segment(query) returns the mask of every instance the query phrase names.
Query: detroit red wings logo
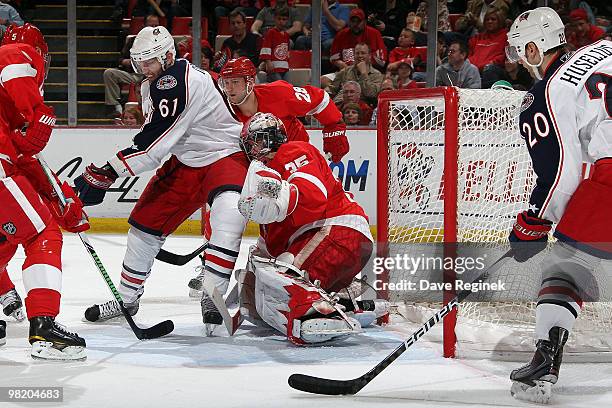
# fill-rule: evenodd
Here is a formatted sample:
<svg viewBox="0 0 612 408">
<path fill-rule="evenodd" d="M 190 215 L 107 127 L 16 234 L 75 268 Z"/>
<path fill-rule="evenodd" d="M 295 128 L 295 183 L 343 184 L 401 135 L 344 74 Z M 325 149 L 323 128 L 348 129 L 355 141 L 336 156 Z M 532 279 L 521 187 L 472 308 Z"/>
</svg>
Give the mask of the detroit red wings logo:
<svg viewBox="0 0 612 408">
<path fill-rule="evenodd" d="M 288 58 L 288 44 L 286 43 L 280 43 L 274 50 L 274 55 L 275 59 L 280 60 L 287 60 Z"/>
<path fill-rule="evenodd" d="M 397 174 L 400 186 L 399 201 L 401 208 L 407 210 L 413 210 L 417 208 L 423 210 L 427 208 L 431 195 L 429 189 L 425 183 L 427 178 L 431 172 L 435 162 L 433 156 L 426 156 L 420 148 L 414 143 L 408 143 L 397 146 L 398 166 L 398 172 Z"/>
<path fill-rule="evenodd" d="M 528 12 L 524 12 L 526 13 L 521 14 L 518 19 L 518 22 L 527 21 L 528 19 L 529 14 L 531 14 Z"/>
</svg>

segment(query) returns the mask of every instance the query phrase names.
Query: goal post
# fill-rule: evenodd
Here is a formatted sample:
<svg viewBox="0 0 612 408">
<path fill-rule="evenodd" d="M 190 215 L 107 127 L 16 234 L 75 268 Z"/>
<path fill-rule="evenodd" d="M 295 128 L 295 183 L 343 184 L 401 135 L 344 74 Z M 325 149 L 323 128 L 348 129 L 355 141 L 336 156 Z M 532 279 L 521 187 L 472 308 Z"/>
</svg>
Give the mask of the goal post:
<svg viewBox="0 0 612 408">
<path fill-rule="evenodd" d="M 475 90 L 450 87 L 386 91 L 379 94 L 377 137 L 377 257 L 393 257 L 407 250 L 427 253 L 436 243 L 446 257 L 456 257 L 455 251 L 463 251 L 471 245 L 501 254 L 508 249 L 508 235 L 518 212 L 529 209 L 529 198 L 535 184 L 535 176 L 525 142 L 520 135 L 518 118 L 525 92 L 509 90 Z M 487 355 L 532 354 L 534 344 L 535 302 L 540 286 L 541 264 L 545 251 L 524 264 L 509 260 L 491 279 L 503 281 L 507 286 L 507 291 L 473 295 L 444 320 L 442 340 L 446 357 L 453 357 L 464 348 L 469 355 L 474 349 Z M 610 302 L 586 303 L 566 347 L 568 353 L 599 355 L 610 353 L 612 314 Z M 421 323 L 456 294 L 446 290 L 429 298 L 427 294 L 402 291 L 382 291 L 405 320 Z M 407 277 L 405 271 L 389 270 L 378 277 L 383 281 L 397 282 Z M 427 271 L 423 269 L 408 279 L 428 278 Z M 444 283 L 456 278 L 444 272 Z"/>
</svg>

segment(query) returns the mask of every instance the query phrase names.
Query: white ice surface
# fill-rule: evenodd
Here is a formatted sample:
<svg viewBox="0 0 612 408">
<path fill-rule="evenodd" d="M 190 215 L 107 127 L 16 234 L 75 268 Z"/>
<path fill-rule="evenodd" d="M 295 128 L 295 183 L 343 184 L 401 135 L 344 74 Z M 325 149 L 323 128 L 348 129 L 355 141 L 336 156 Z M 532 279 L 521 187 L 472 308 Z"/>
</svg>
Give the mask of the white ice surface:
<svg viewBox="0 0 612 408">
<path fill-rule="evenodd" d="M 365 333 L 333 346 L 302 348 L 293 346 L 270 330 L 246 325 L 231 339 L 223 332 L 212 338 L 203 338 L 199 301 L 188 298 L 186 284 L 193 273 L 196 260 L 182 268 L 156 262 L 135 321 L 145 327 L 169 318 L 175 322 L 175 331 L 167 337 L 146 341 L 137 340 L 125 322 L 119 319 L 101 324 L 84 323 L 82 316 L 87 306 L 110 299 L 110 294 L 76 235 L 67 234 L 64 239 L 63 262 L 64 267 L 62 308 L 58 320 L 87 339 L 88 357 L 85 362 L 54 362 L 34 361 L 29 355 L 27 322 L 17 323 L 7 318 L 7 345 L 0 347 L 0 386 L 59 386 L 64 388 L 64 403 L 42 403 L 46 406 L 151 408 L 160 407 L 352 407 L 522 407 L 530 405 L 510 397 L 508 374 L 518 364 L 480 360 L 450 360 L 441 358 L 439 346 L 422 339 L 354 397 L 334 397 L 305 394 L 290 388 L 286 380 L 291 373 L 302 373 L 338 379 L 354 378 L 366 372 L 395 348 L 406 335 L 392 327 L 367 329 Z M 553 407 L 612 407 L 612 366 L 608 364 L 565 364 L 559 382 L 553 389 Z M 119 273 L 127 239 L 123 234 L 90 236 L 92 243 L 115 283 L 119 283 Z M 181 254 L 190 252 L 201 244 L 200 239 L 189 237 L 170 237 L 165 248 Z M 23 290 L 20 267 L 24 257 L 21 251 L 9 265 L 9 272 L 21 294 Z M 41 406 L 36 404 L 22 403 L 14 406 Z M 243 243 L 243 249 L 252 241 Z"/>
</svg>

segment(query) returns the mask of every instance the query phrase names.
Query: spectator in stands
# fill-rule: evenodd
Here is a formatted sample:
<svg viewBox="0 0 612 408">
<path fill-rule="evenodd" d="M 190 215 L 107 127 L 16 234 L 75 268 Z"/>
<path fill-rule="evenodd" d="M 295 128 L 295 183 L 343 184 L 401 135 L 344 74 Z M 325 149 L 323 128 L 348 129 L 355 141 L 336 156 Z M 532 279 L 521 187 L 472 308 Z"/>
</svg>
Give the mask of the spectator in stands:
<svg viewBox="0 0 612 408">
<path fill-rule="evenodd" d="M 237 11 L 241 12 L 246 16 L 255 17 L 259 11 L 256 6 L 257 0 L 217 0 L 217 6 L 215 6 L 214 13 L 216 18 L 227 16 L 229 12 L 230 15 L 232 11 Z"/>
<path fill-rule="evenodd" d="M 361 109 L 359 105 L 355 103 L 347 103 L 342 105 L 341 110 L 345 124 L 348 126 L 356 126 L 363 125 L 362 114 Z"/>
<path fill-rule="evenodd" d="M 387 90 L 392 90 L 393 88 L 392 80 L 391 79 L 387 79 L 385 80 L 384 80 L 381 86 L 381 92 Z M 372 114 L 369 124 L 371 126 L 376 126 L 377 116 L 377 109 L 378 107 L 376 106 L 373 111 Z"/>
<path fill-rule="evenodd" d="M 451 31 L 451 26 L 449 20 L 449 14 L 447 4 L 447 0 L 437 0 L 438 4 L 438 26 L 437 30 L 444 32 L 448 32 Z M 415 14 L 422 19 L 422 28 L 427 31 L 427 16 L 428 12 L 427 7 L 427 1 L 422 1 L 419 6 Z"/>
<path fill-rule="evenodd" d="M 322 0 L 321 7 L 322 11 L 321 22 L 321 47 L 323 52 L 328 52 L 330 48 L 336 33 L 346 27 L 349 17 L 350 9 L 345 5 L 341 4 L 335 0 Z M 312 7 L 306 19 L 302 30 L 303 34 L 296 38 L 295 49 L 302 50 L 310 50 L 312 47 Z"/>
<path fill-rule="evenodd" d="M 456 86 L 460 88 L 466 88 L 477 89 L 481 88 L 481 81 L 480 74 L 477 67 L 470 63 L 469 59 L 467 59 L 468 53 L 468 48 L 466 44 L 460 41 L 454 41 L 449 45 L 448 54 L 448 58 L 447 62 L 437 67 L 435 76 L 436 80 L 436 86 Z"/>
<path fill-rule="evenodd" d="M 161 17 L 165 17 L 167 22 L 166 27 L 171 33 L 173 18 L 177 16 L 189 16 L 191 13 L 190 7 L 192 3 L 187 1 L 181 2 L 178 0 L 155 0 L 155 2 L 158 6 L 157 8 L 153 6 L 149 0 L 138 0 L 132 11 L 132 16 L 146 16 L 152 14 L 157 15 Z M 158 8 L 162 12 L 158 13 Z"/>
<path fill-rule="evenodd" d="M 366 43 L 371 53 L 374 65 L 381 68 L 385 65 L 387 57 L 387 50 L 379 31 L 372 27 L 366 26 L 365 15 L 364 11 L 357 8 L 350 11 L 349 26 L 339 32 L 332 43 L 330 61 L 338 70 L 340 70 L 354 63 L 356 58 L 354 54 L 354 49 L 358 43 Z"/>
<path fill-rule="evenodd" d="M 269 29 L 264 36 L 260 54 L 260 59 L 267 75 L 267 82 L 273 82 L 279 80 L 284 80 L 289 69 L 289 48 L 290 38 L 288 32 L 283 30 L 289 18 L 290 11 L 288 7 L 276 7 L 273 11 L 275 18 L 275 26 Z"/>
<path fill-rule="evenodd" d="M 361 98 L 370 103 L 375 104 L 377 101 L 377 96 L 380 90 L 382 82 L 384 78 L 383 74 L 378 70 L 372 66 L 370 49 L 367 43 L 362 42 L 357 44 L 354 49 L 354 64 L 346 67 L 339 71 L 330 85 L 326 89 L 333 98 L 342 90 L 342 85 L 348 81 L 355 81 L 361 86 Z"/>
<path fill-rule="evenodd" d="M 120 60 L 117 68 L 108 68 L 103 72 L 103 76 L 105 87 L 105 96 L 106 116 L 109 118 L 116 118 L 121 116 L 122 112 L 122 108 L 120 100 L 121 96 L 121 84 L 138 84 L 142 81 L 143 76 L 134 72 L 131 62 L 130 55 L 130 50 L 134 42 L 135 36 L 128 36 L 125 44 L 122 50 Z M 145 17 L 145 26 L 154 27 L 159 26 L 159 16 L 152 14 Z"/>
<path fill-rule="evenodd" d="M 578 8 L 571 11 L 569 14 L 570 21 L 567 39 L 568 43 L 575 49 L 577 49 L 590 44 L 604 37 L 605 33 L 603 29 L 588 22 L 588 16 L 586 11 L 582 8 Z"/>
<path fill-rule="evenodd" d="M 256 67 L 259 62 L 259 56 L 260 48 L 259 43 L 261 37 L 247 30 L 246 25 L 246 16 L 241 10 L 233 10 L 229 15 L 229 19 L 232 32 L 232 36 L 224 40 L 220 51 L 215 54 L 215 58 L 214 67 L 215 71 L 219 72 L 228 60 L 232 58 L 234 51 L 239 49 L 242 50 L 242 54 L 251 60 Z"/>
<path fill-rule="evenodd" d="M 381 32 L 386 45 L 388 49 L 392 49 L 397 45 L 396 40 L 400 35 L 405 23 L 406 17 L 408 13 L 411 9 L 407 1 L 403 0 L 396 1 L 392 0 L 383 2 L 376 7 L 367 10 L 367 23 Z"/>
<path fill-rule="evenodd" d="M 411 58 L 405 58 L 397 62 L 398 66 L 397 71 L 397 75 L 390 76 L 392 83 L 392 89 L 413 89 L 418 87 L 417 83 L 412 77 L 414 70 L 413 62 Z"/>
<path fill-rule="evenodd" d="M 404 59 L 409 58 L 413 60 L 413 66 L 423 61 L 420 60 L 420 55 L 416 51 L 414 46 L 415 42 L 415 34 L 411 29 L 404 28 L 401 33 L 400 37 L 398 39 L 398 47 L 396 47 L 389 53 L 389 63 L 387 67 L 387 73 L 395 73 L 400 64 Z"/>
<path fill-rule="evenodd" d="M 466 14 L 459 18 L 456 23 L 456 30 L 469 37 L 475 34 L 479 31 L 483 30 L 485 15 L 490 8 L 496 8 L 500 14 L 501 20 L 505 22 L 508 15 L 509 9 L 509 2 L 505 0 L 469 0 L 468 2 Z"/>
<path fill-rule="evenodd" d="M 126 105 L 122 115 L 121 116 L 121 120 L 120 124 L 124 126 L 135 127 L 139 127 L 143 125 L 144 121 L 144 117 L 142 112 L 136 103 L 126 103 Z"/>
<path fill-rule="evenodd" d="M 350 103 L 355 104 L 359 107 L 361 114 L 361 124 L 366 125 L 369 123 L 372 113 L 372 107 L 361 99 L 361 87 L 359 83 L 355 81 L 346 81 L 342 86 L 342 91 L 334 98 L 334 102 L 339 106 Z"/>
<path fill-rule="evenodd" d="M 470 52 L 468 55 L 470 62 L 478 68 L 481 73 L 482 84 L 483 88 L 488 88 L 503 76 L 505 56 L 505 47 L 507 43 L 507 32 L 500 14 L 496 8 L 490 8 L 485 15 L 484 24 L 484 32 L 477 34 L 470 38 L 469 45 Z"/>
<path fill-rule="evenodd" d="M 514 89 L 519 90 L 529 90 L 533 84 L 533 79 L 527 70 L 521 65 L 517 62 L 511 62 L 506 59 L 505 62 L 505 70 L 504 74 L 501 79 L 507 81 L 512 85 Z"/>
<path fill-rule="evenodd" d="M 299 13 L 295 7 L 289 7 L 288 2 L 287 0 L 276 0 L 276 3 L 274 7 L 264 7 L 257 15 L 251 27 L 251 32 L 257 35 L 264 36 L 267 30 L 275 26 L 274 8 L 287 7 L 289 8 L 289 18 L 283 29 L 290 37 L 301 33 L 303 24 L 299 17 Z"/>
<path fill-rule="evenodd" d="M 15 8 L 9 4 L 0 1 L 0 39 L 4 34 L 7 27 L 12 24 L 19 26 L 23 26 L 24 21 L 19 14 Z"/>
</svg>

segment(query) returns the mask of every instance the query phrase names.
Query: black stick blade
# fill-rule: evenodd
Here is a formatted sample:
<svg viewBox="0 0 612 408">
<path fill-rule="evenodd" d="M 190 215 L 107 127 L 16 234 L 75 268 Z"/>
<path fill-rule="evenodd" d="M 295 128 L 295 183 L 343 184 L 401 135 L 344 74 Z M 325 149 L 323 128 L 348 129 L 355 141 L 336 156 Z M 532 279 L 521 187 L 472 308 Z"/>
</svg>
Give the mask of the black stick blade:
<svg viewBox="0 0 612 408">
<path fill-rule="evenodd" d="M 366 385 L 368 382 L 361 378 L 350 380 L 339 380 L 327 379 L 300 374 L 292 374 L 287 381 L 292 388 L 302 391 L 316 394 L 331 395 L 354 395 Z"/>
<path fill-rule="evenodd" d="M 153 339 L 161 337 L 171 333 L 174 329 L 174 323 L 170 320 L 166 320 L 155 325 L 149 328 L 141 329 L 142 338 L 139 339 Z"/>
</svg>

